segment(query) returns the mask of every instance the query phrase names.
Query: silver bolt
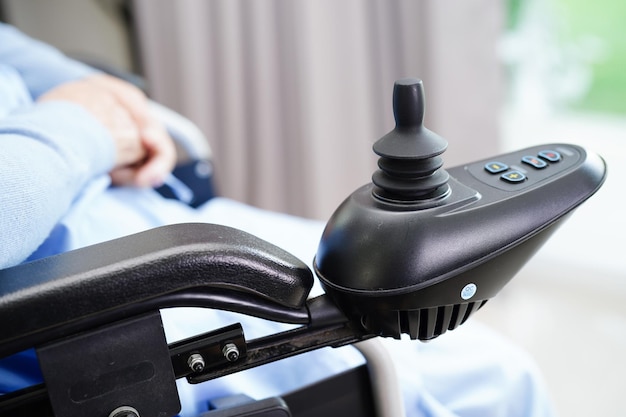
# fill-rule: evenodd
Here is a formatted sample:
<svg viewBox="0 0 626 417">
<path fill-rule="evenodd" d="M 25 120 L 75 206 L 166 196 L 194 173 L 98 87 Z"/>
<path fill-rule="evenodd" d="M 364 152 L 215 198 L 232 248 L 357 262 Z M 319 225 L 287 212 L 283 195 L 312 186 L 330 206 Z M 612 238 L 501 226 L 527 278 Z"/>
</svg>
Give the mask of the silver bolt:
<svg viewBox="0 0 626 417">
<path fill-rule="evenodd" d="M 140 417 L 139 413 L 138 412 L 135 408 L 128 406 L 120 406 L 111 412 L 108 417 Z"/>
<path fill-rule="evenodd" d="M 205 366 L 205 362 L 203 357 L 199 354 L 196 353 L 189 356 L 187 363 L 191 370 L 195 372 L 200 372 L 204 370 Z"/>
<path fill-rule="evenodd" d="M 240 353 L 237 347 L 234 343 L 228 343 L 223 347 L 222 352 L 225 358 L 230 362 L 234 362 L 238 360 L 240 355 Z"/>
</svg>

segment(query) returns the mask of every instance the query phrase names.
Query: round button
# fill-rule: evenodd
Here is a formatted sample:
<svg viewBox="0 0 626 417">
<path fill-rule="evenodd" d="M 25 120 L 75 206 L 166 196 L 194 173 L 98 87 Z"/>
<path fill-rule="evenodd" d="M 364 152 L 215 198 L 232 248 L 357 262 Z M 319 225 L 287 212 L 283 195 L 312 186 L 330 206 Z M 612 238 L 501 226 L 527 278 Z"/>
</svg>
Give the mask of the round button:
<svg viewBox="0 0 626 417">
<path fill-rule="evenodd" d="M 477 288 L 476 284 L 473 283 L 469 283 L 462 289 L 461 294 L 461 298 L 464 300 L 468 300 L 470 299 L 476 294 Z"/>
</svg>

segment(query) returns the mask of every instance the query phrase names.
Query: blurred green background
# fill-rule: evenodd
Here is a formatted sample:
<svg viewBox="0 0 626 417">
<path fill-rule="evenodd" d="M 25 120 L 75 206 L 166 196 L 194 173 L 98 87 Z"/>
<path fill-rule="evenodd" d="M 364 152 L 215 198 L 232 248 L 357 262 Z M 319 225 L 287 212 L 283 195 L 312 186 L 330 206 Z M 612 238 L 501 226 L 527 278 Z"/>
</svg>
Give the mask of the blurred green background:
<svg viewBox="0 0 626 417">
<path fill-rule="evenodd" d="M 560 47 L 578 50 L 578 59 L 590 70 L 591 76 L 589 87 L 585 94 L 568 103 L 568 107 L 575 110 L 626 115 L 626 27 L 626 0 L 597 0 L 593 2 L 586 0 L 540 0 L 534 4 L 543 3 L 540 7 L 546 7 L 546 2 L 551 12 L 552 28 Z M 524 9 L 534 2 L 521 0 L 508 0 L 509 9 L 508 22 L 508 29 L 513 32 L 519 27 L 521 20 L 528 16 Z"/>
</svg>

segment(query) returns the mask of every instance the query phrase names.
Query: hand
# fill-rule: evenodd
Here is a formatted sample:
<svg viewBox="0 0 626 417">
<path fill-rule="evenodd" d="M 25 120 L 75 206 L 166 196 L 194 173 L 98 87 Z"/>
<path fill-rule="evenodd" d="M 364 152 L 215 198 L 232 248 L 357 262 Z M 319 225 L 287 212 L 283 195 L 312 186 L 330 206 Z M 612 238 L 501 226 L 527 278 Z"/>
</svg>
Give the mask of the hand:
<svg viewBox="0 0 626 417">
<path fill-rule="evenodd" d="M 53 100 L 66 100 L 80 105 L 88 111 L 108 129 L 116 147 L 116 163 L 110 174 L 114 185 L 159 186 L 174 167 L 176 157 L 174 144 L 161 123 L 150 113 L 147 99 L 141 91 L 130 84 L 110 76 L 102 74 L 98 74 L 76 81 L 67 83 L 55 88 L 39 98 L 40 101 Z"/>
<path fill-rule="evenodd" d="M 118 167 L 110 172 L 113 184 L 118 185 L 127 185 L 157 187 L 162 185 L 167 175 L 173 170 L 176 160 L 176 154 L 175 147 L 172 140 L 163 126 L 151 117 L 146 120 L 141 132 L 141 141 L 144 149 L 145 155 L 144 159 L 135 164 Z"/>
</svg>

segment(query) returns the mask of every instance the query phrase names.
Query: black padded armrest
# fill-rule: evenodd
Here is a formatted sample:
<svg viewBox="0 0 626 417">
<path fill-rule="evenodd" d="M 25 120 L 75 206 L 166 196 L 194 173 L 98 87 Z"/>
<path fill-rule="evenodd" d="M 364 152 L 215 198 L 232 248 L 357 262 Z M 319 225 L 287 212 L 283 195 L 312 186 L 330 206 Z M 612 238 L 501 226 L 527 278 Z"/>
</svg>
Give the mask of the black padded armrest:
<svg viewBox="0 0 626 417">
<path fill-rule="evenodd" d="M 7 354 L 26 347 L 20 340 L 28 339 L 29 343 L 37 343 L 86 327 L 75 323 L 103 324 L 93 317 L 108 316 L 112 319 L 144 310 L 184 305 L 202 305 L 202 299 L 221 298 L 237 312 L 239 303 L 245 313 L 246 306 L 257 304 L 265 308 L 298 312 L 303 309 L 313 282 L 312 274 L 307 266 L 294 256 L 256 237 L 236 229 L 210 224 L 180 224 L 159 228 L 10 268 L 0 271 L 0 355 Z"/>
</svg>

